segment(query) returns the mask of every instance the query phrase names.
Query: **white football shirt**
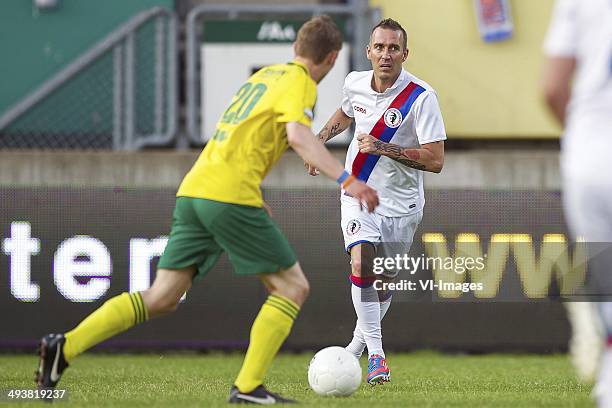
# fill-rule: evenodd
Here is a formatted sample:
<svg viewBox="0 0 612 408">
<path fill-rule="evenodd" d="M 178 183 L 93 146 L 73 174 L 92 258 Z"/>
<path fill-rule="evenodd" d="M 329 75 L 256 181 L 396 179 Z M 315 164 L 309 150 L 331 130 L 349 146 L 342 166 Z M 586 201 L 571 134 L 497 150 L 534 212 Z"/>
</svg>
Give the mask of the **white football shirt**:
<svg viewBox="0 0 612 408">
<path fill-rule="evenodd" d="M 544 46 L 546 55 L 550 57 L 574 57 L 577 63 L 571 98 L 567 113 L 566 136 L 564 142 L 567 148 L 572 148 L 584 143 L 612 147 L 612 0 L 559 0 L 556 4 Z M 610 154 L 609 148 L 605 155 Z"/>
<path fill-rule="evenodd" d="M 381 140 L 407 148 L 418 148 L 422 145 L 446 139 L 446 133 L 436 94 L 428 84 L 403 69 L 395 83 L 383 93 L 376 92 L 371 86 L 373 71 L 355 71 L 348 74 L 344 82 L 342 108 L 346 115 L 355 118 L 355 133 L 348 149 L 345 165 L 347 170 L 378 191 L 380 203 L 375 212 L 388 217 L 403 216 L 421 211 L 424 205 L 423 174 L 421 170 L 411 168 L 385 156 L 360 153 L 356 136 L 361 133 L 371 134 Z M 342 192 L 342 200 L 353 200 Z"/>
<path fill-rule="evenodd" d="M 612 150 L 612 0 L 559 0 L 556 4 L 544 46 L 545 54 L 550 57 L 575 57 L 576 67 L 570 100 L 566 114 L 566 127 L 562 143 L 561 165 L 565 214 L 570 230 L 574 236 L 581 236 L 592 242 L 609 242 L 612 238 L 612 225 L 609 218 L 612 213 L 612 172 L 610 168 L 610 158 Z"/>
</svg>

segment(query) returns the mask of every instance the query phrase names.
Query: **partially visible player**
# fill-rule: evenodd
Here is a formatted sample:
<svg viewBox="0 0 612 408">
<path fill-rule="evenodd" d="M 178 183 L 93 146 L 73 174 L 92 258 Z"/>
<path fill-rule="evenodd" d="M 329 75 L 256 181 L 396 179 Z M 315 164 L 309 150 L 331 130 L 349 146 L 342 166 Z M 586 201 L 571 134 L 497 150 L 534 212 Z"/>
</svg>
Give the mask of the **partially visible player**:
<svg viewBox="0 0 612 408">
<path fill-rule="evenodd" d="M 372 263 L 374 256 L 391 256 L 408 253 L 414 234 L 421 220 L 424 204 L 423 171 L 440 172 L 443 165 L 446 134 L 436 94 L 431 86 L 403 69 L 402 65 L 408 55 L 406 30 L 393 19 L 385 19 L 373 28 L 366 51 L 372 66 L 371 71 L 351 72 L 345 79 L 342 104 L 318 135 L 321 142 L 326 142 L 355 123 L 355 134 L 347 153 L 345 168 L 379 192 L 380 205 L 374 213 L 368 214 L 359 211 L 359 203 L 349 192 L 343 191 L 341 197 L 341 225 L 344 236 L 345 249 L 351 258 L 351 292 L 357 319 L 354 336 L 347 349 L 359 358 L 367 345 L 369 358 L 367 382 L 373 384 L 390 381 L 390 373 L 383 348 L 381 322 L 390 305 L 392 294 L 388 292 L 378 294 L 373 285 Z M 311 175 L 317 175 L 317 168 L 306 162 Z M 385 278 L 393 279 L 398 271 L 387 271 Z"/>
<path fill-rule="evenodd" d="M 605 295 L 597 306 L 608 337 L 608 347 L 604 352 L 595 393 L 600 407 L 612 407 L 612 301 L 612 261 L 610 257 L 612 238 L 612 170 L 610 165 L 612 153 L 612 0 L 558 0 L 554 12 L 544 46 L 547 59 L 544 75 L 543 89 L 548 105 L 557 120 L 565 126 L 561 155 L 561 166 L 565 214 L 573 237 L 584 237 L 588 244 L 591 269 L 597 285 L 593 288 L 601 295 Z M 588 323 L 590 303 L 568 305 L 574 331 L 571 346 L 578 358 L 574 360 L 583 376 L 588 376 L 595 366 L 587 362 L 599 346 L 596 341 L 590 340 L 597 334 L 593 324 Z M 602 252 L 596 255 L 592 252 L 593 248 Z"/>
<path fill-rule="evenodd" d="M 252 325 L 249 345 L 243 365 L 230 391 L 229 402 L 265 404 L 293 402 L 268 391 L 263 385 L 264 377 L 282 343 L 288 335 L 296 317 L 309 292 L 309 285 L 289 243 L 264 209 L 260 184 L 265 176 L 289 145 L 304 159 L 314 163 L 372 211 L 379 204 L 376 192 L 364 183 L 347 174 L 342 165 L 318 142 L 310 129 L 316 96 L 316 85 L 333 67 L 342 44 L 341 32 L 328 16 L 319 16 L 305 23 L 299 31 L 294 46 L 296 57 L 292 62 L 264 67 L 244 83 L 219 121 L 215 134 L 179 187 L 170 235 L 152 287 L 142 292 L 124 293 L 109 300 L 72 330 L 64 334 L 50 334 L 42 338 L 37 384 L 42 388 L 54 388 L 68 364 L 87 349 L 148 319 L 175 311 L 183 294 L 191 287 L 193 278 L 205 277 L 223 251 L 227 252 L 236 272 L 241 275 L 258 275 L 270 294 Z"/>
</svg>

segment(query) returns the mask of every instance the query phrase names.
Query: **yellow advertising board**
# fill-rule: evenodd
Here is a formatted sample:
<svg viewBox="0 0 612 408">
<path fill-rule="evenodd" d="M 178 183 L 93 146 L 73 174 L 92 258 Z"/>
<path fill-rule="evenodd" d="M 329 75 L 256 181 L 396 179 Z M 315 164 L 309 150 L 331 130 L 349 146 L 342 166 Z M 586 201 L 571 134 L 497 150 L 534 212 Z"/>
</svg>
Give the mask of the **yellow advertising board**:
<svg viewBox="0 0 612 408">
<path fill-rule="evenodd" d="M 430 84 L 437 90 L 449 137 L 457 138 L 559 138 L 560 130 L 544 107 L 540 91 L 541 75 L 543 63 L 542 43 L 548 26 L 554 0 L 509 0 L 514 27 L 511 39 L 498 42 L 484 42 L 478 31 L 476 11 L 473 0 L 371 0 L 371 6 L 381 8 L 384 18 L 392 18 L 400 22 L 407 31 L 410 51 L 405 68 Z"/>
</svg>

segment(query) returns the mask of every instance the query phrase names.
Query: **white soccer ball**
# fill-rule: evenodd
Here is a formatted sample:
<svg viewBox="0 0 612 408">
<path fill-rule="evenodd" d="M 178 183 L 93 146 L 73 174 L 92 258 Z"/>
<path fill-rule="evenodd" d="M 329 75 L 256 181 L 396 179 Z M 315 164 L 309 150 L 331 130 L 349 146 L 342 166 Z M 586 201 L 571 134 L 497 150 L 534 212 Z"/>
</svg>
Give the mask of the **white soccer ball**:
<svg viewBox="0 0 612 408">
<path fill-rule="evenodd" d="M 308 379 L 310 386 L 317 394 L 325 396 L 348 396 L 352 394 L 359 388 L 362 378 L 362 371 L 357 358 L 343 347 L 333 346 L 321 350 L 315 354 L 310 363 L 308 371 Z"/>
</svg>

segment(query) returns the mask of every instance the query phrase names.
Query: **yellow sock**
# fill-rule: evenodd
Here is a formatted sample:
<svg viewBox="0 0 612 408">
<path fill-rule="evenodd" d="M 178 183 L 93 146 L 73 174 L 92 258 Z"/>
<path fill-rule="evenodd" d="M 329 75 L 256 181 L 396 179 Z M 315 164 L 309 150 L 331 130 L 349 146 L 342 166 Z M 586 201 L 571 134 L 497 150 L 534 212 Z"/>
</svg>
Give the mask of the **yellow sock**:
<svg viewBox="0 0 612 408">
<path fill-rule="evenodd" d="M 136 324 L 142 323 L 148 319 L 148 314 L 140 293 L 136 292 L 134 293 L 123 293 L 108 300 L 99 308 L 86 318 L 75 328 L 65 334 L 66 340 L 63 350 L 65 358 L 68 362 L 91 347 L 115 335 L 128 329 Z"/>
<path fill-rule="evenodd" d="M 300 308 L 292 301 L 282 296 L 270 295 L 260 311 L 252 326 L 250 337 L 250 343 L 241 369 L 235 383 L 240 391 L 246 393 L 250 392 L 262 383 L 263 379 L 280 347 L 288 335 Z"/>
</svg>

